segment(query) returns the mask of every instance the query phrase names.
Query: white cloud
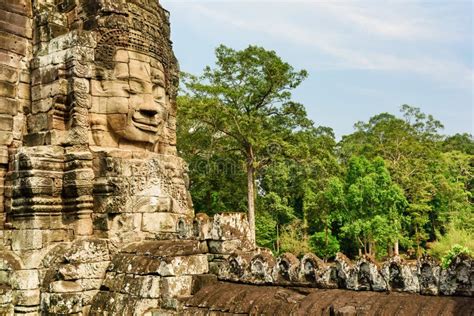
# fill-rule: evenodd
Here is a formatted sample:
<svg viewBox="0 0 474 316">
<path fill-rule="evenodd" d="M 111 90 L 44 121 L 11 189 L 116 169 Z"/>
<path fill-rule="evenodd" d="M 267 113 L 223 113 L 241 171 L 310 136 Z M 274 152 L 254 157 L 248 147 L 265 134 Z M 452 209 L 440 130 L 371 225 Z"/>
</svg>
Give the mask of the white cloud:
<svg viewBox="0 0 474 316">
<path fill-rule="evenodd" d="M 438 21 L 441 10 L 425 10 L 423 6 L 428 5 L 412 1 L 381 4 L 377 2 L 333 1 L 312 1 L 287 3 L 283 2 L 270 6 L 263 1 L 251 2 L 241 1 L 224 1 L 227 5 L 215 2 L 202 1 L 186 2 L 186 9 L 201 20 L 211 19 L 220 24 L 223 31 L 231 27 L 247 32 L 264 34 L 280 41 L 330 57 L 317 62 L 320 68 L 361 69 L 405 72 L 423 75 L 443 83 L 471 89 L 473 77 L 472 62 L 469 66 L 449 56 L 440 56 L 431 50 L 431 46 L 449 46 L 451 42 L 456 41 L 461 37 L 472 36 L 469 32 L 456 32 L 456 28 Z"/>
<path fill-rule="evenodd" d="M 457 33 L 440 27 L 424 13 L 426 4 L 418 4 L 414 1 L 409 2 L 397 1 L 388 1 L 384 4 L 367 1 L 361 1 L 357 2 L 353 1 L 315 1 L 307 4 L 313 8 L 314 12 L 317 12 L 331 15 L 338 22 L 371 34 L 381 36 L 385 38 L 405 40 L 424 40 L 451 41 L 459 37 Z"/>
</svg>

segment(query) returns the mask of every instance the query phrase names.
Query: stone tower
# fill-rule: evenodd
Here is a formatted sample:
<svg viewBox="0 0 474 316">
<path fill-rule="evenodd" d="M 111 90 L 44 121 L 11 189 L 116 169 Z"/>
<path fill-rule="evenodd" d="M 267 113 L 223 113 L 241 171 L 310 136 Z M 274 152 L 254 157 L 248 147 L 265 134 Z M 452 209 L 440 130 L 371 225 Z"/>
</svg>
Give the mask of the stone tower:
<svg viewBox="0 0 474 316">
<path fill-rule="evenodd" d="M 152 315 L 228 313 L 243 314 L 261 313 L 312 314 L 314 310 L 338 313 L 337 307 L 313 303 L 321 296 L 306 290 L 285 289 L 281 287 L 294 287 L 383 291 L 390 290 L 433 295 L 457 295 L 472 296 L 474 292 L 474 264 L 471 258 L 458 257 L 449 269 L 442 269 L 431 258 L 408 264 L 396 258 L 381 266 L 363 257 L 355 265 L 340 253 L 333 264 L 327 264 L 311 253 L 299 259 L 288 253 L 275 258 L 269 250 L 257 248 L 250 241 L 248 224 L 244 213 L 224 213 L 210 218 L 204 214 L 194 214 L 189 191 L 186 165 L 176 152 L 176 99 L 179 69 L 172 50 L 168 12 L 155 0 L 1 0 L 0 5 L 0 315 Z M 443 302 L 439 307 L 468 306 L 466 312 L 474 312 L 463 300 L 444 301 L 419 299 L 415 305 L 422 309 L 434 302 Z M 365 304 L 366 296 L 350 295 Z M 328 296 L 342 296 L 341 291 Z"/>
<path fill-rule="evenodd" d="M 6 293 L 0 293 L 0 314 L 62 314 L 88 311 L 101 286 L 106 299 L 95 302 L 98 312 L 112 292 L 125 292 L 120 285 L 103 284 L 109 267 L 111 275 L 131 279 L 136 286 L 151 287 L 135 300 L 155 300 L 138 306 L 130 301 L 127 306 L 141 311 L 151 306 L 159 306 L 157 291 L 167 284 L 190 288 L 190 273 L 207 273 L 207 260 L 192 232 L 194 211 L 188 190 L 186 166 L 176 153 L 176 98 L 179 68 L 172 50 L 168 13 L 156 0 L 9 0 L 0 4 L 0 245 L 1 252 L 0 277 Z M 198 266 L 175 282 L 164 277 L 159 285 L 156 269 L 137 276 L 134 269 L 146 269 L 149 253 L 183 261 L 190 260 Z M 131 255 L 140 262 L 124 271 L 117 261 Z M 169 277 L 177 277 L 171 265 L 165 274 Z"/>
<path fill-rule="evenodd" d="M 25 80 L 17 85 L 11 83 L 13 95 L 3 99 L 7 109 L 13 101 L 19 109 L 8 116 L 10 130 L 6 133 L 4 151 L 9 151 L 9 164 L 3 164 L 5 195 L 3 210 L 5 224 L 15 229 L 29 227 L 31 231 L 22 230 L 23 238 L 15 238 L 14 250 L 40 249 L 42 242 L 50 238 L 49 229 L 57 230 L 58 241 L 72 240 L 79 236 L 99 235 L 122 241 L 134 241 L 150 235 L 169 236 L 180 233 L 177 228 L 187 224 L 194 213 L 186 186 L 186 171 L 182 160 L 176 156 L 176 97 L 178 66 L 172 51 L 169 36 L 168 13 L 155 1 L 40 1 L 35 2 L 32 8 L 25 8 L 27 14 L 23 19 L 28 25 L 22 47 L 21 55 L 22 68 L 3 68 L 19 72 L 12 80 Z M 9 42 L 17 43 L 15 34 L 9 34 Z"/>
</svg>

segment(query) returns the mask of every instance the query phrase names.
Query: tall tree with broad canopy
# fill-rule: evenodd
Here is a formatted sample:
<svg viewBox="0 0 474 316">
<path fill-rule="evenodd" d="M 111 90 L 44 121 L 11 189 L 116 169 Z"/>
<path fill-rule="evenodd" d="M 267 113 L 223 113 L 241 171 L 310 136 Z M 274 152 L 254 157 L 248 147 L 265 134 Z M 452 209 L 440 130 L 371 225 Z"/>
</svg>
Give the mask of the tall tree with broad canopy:
<svg viewBox="0 0 474 316">
<path fill-rule="evenodd" d="M 201 76 L 184 75 L 184 96 L 188 101 L 180 105 L 180 110 L 188 117 L 198 121 L 212 128 L 216 140 L 220 140 L 229 152 L 238 152 L 244 161 L 247 178 L 247 198 L 248 216 L 253 241 L 255 241 L 255 209 L 256 189 L 255 176 L 257 171 L 263 168 L 271 162 L 276 153 L 291 152 L 291 135 L 293 131 L 312 126 L 312 122 L 308 120 L 303 106 L 291 100 L 291 91 L 298 86 L 308 76 L 305 70 L 295 71 L 293 67 L 281 59 L 276 53 L 257 46 L 252 46 L 240 51 L 221 45 L 215 51 L 217 60 L 214 67 L 207 66 Z"/>
</svg>

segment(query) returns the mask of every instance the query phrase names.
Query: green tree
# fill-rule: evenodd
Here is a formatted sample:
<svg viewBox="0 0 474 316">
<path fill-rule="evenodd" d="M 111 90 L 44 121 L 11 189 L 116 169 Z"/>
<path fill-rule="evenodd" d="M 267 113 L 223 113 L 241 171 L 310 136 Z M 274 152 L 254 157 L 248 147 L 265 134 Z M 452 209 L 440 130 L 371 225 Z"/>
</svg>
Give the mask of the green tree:
<svg viewBox="0 0 474 316">
<path fill-rule="evenodd" d="M 453 224 L 455 229 L 462 229 L 474 234 L 474 212 L 472 203 L 473 191 L 472 183 L 473 179 L 474 161 L 474 156 L 457 151 L 449 151 L 441 154 L 437 162 L 433 181 L 436 191 L 431 203 L 436 212 L 433 219 L 433 226 L 437 234 L 445 234 Z"/>
<path fill-rule="evenodd" d="M 306 253 L 310 252 L 311 248 L 310 249 L 309 241 L 304 232 L 301 228 L 302 224 L 301 220 L 298 219 L 285 226 L 281 233 L 281 241 L 280 252 L 290 252 L 298 256 L 300 256 Z"/>
<path fill-rule="evenodd" d="M 318 191 L 313 190 L 312 186 L 308 185 L 306 188 L 304 203 L 304 207 L 309 218 L 311 218 L 311 223 L 313 227 L 323 226 L 324 243 L 317 246 L 320 248 L 322 247 L 321 251 L 326 251 L 330 247 L 331 229 L 333 221 L 339 218 L 340 214 L 346 210 L 344 191 L 344 185 L 340 178 L 334 176 L 329 178 L 322 188 Z"/>
<path fill-rule="evenodd" d="M 321 224 L 326 223 L 321 217 L 325 214 L 320 211 L 314 198 L 318 192 L 327 186 L 329 178 L 340 173 L 340 167 L 335 154 L 335 148 L 336 144 L 332 130 L 326 127 L 319 127 L 295 131 L 291 136 L 292 147 L 285 151 L 275 152 L 273 161 L 265 168 L 260 170 L 257 176 L 261 196 L 259 200 L 264 203 L 258 203 L 257 212 L 272 209 L 277 223 L 277 240 L 281 236 L 280 232 L 296 218 L 302 222 L 301 232 L 306 238 L 319 229 Z M 277 253 L 280 240 L 275 241 Z M 268 199 L 272 196 L 278 196 L 279 200 L 275 198 Z M 279 205 L 277 209 L 275 202 Z"/>
<path fill-rule="evenodd" d="M 342 235 L 352 239 L 358 244 L 359 252 L 362 248 L 365 254 L 375 255 L 384 253 L 388 246 L 393 247 L 397 253 L 397 243 L 402 237 L 402 215 L 407 205 L 403 192 L 392 180 L 383 159 L 377 156 L 372 162 L 363 157 L 352 157 L 349 162 L 345 183 L 346 187 L 345 191 L 347 210 L 344 210 L 343 219 Z"/>
<path fill-rule="evenodd" d="M 246 208 L 246 204 L 242 197 L 246 196 L 246 182 L 243 165 L 239 154 L 234 151 L 228 151 L 224 141 L 212 127 L 190 118 L 178 108 L 177 145 L 180 156 L 189 164 L 190 190 L 193 200 L 195 212 L 203 212 L 210 215 L 229 210 L 238 211 Z M 178 103 L 183 109 L 192 106 L 191 99 L 185 96 L 178 96 Z"/>
<path fill-rule="evenodd" d="M 309 242 L 312 251 L 319 257 L 324 259 L 328 259 L 335 256 L 340 250 L 339 242 L 337 238 L 331 235 L 329 235 L 325 232 L 317 232 L 310 237 Z"/>
<path fill-rule="evenodd" d="M 474 141 L 471 134 L 464 133 L 462 134 L 454 134 L 456 135 L 446 137 L 442 145 L 444 152 L 451 151 L 459 151 L 470 155 L 474 155 Z"/>
<path fill-rule="evenodd" d="M 393 179 L 403 190 L 408 203 L 405 215 L 411 220 L 410 233 L 413 243 L 416 247 L 418 256 L 422 251 L 422 246 L 424 242 L 435 237 L 435 225 L 434 220 L 438 211 L 432 203 L 437 191 L 435 184 L 436 167 L 440 158 L 440 150 L 442 138 L 438 131 L 444 126 L 430 115 L 423 114 L 419 108 L 403 105 L 401 108 L 402 118 L 387 113 L 383 113 L 370 118 L 368 122 L 359 122 L 355 125 L 356 132 L 343 138 L 339 146 L 343 161 L 347 161 L 353 156 L 362 155 L 371 160 L 380 155 L 387 163 L 387 167 Z"/>
<path fill-rule="evenodd" d="M 255 175 L 258 170 L 264 168 L 273 158 L 273 147 L 285 149 L 293 145 L 288 141 L 289 136 L 295 129 L 307 127 L 311 124 L 302 105 L 291 101 L 291 90 L 297 87 L 307 75 L 306 70 L 295 71 L 292 66 L 285 62 L 273 51 L 269 51 L 260 47 L 252 46 L 240 51 L 221 45 L 216 50 L 216 66 L 212 68 L 208 66 L 200 77 L 190 76 L 184 77 L 185 92 L 191 100 L 188 107 L 181 105 L 181 111 L 185 112 L 186 116 L 211 127 L 228 151 L 238 151 L 244 160 L 247 177 L 247 204 L 249 223 L 252 230 L 253 240 L 255 240 L 255 202 L 256 194 Z"/>
</svg>

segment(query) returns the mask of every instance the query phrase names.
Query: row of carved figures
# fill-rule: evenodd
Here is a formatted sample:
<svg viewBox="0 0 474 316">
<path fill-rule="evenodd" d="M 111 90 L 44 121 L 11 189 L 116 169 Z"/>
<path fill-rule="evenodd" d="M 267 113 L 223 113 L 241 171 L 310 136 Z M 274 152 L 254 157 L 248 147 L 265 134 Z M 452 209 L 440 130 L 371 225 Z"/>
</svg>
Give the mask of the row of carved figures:
<svg viewBox="0 0 474 316">
<path fill-rule="evenodd" d="M 336 288 L 361 291 L 395 291 L 413 293 L 418 293 L 424 295 L 447 295 L 474 296 L 474 259 L 468 256 L 460 255 L 454 258 L 448 268 L 442 268 L 438 262 L 429 256 L 425 256 L 416 261 L 405 261 L 396 255 L 380 265 L 368 256 L 361 257 L 355 263 L 339 252 L 333 262 L 327 263 L 313 254 L 306 254 L 300 259 L 290 253 L 286 253 L 276 258 L 266 249 L 260 249 L 253 252 L 246 252 L 234 253 L 221 263 L 218 272 L 220 279 L 229 281 L 256 284 L 291 286 L 303 286 L 327 289 Z"/>
</svg>

